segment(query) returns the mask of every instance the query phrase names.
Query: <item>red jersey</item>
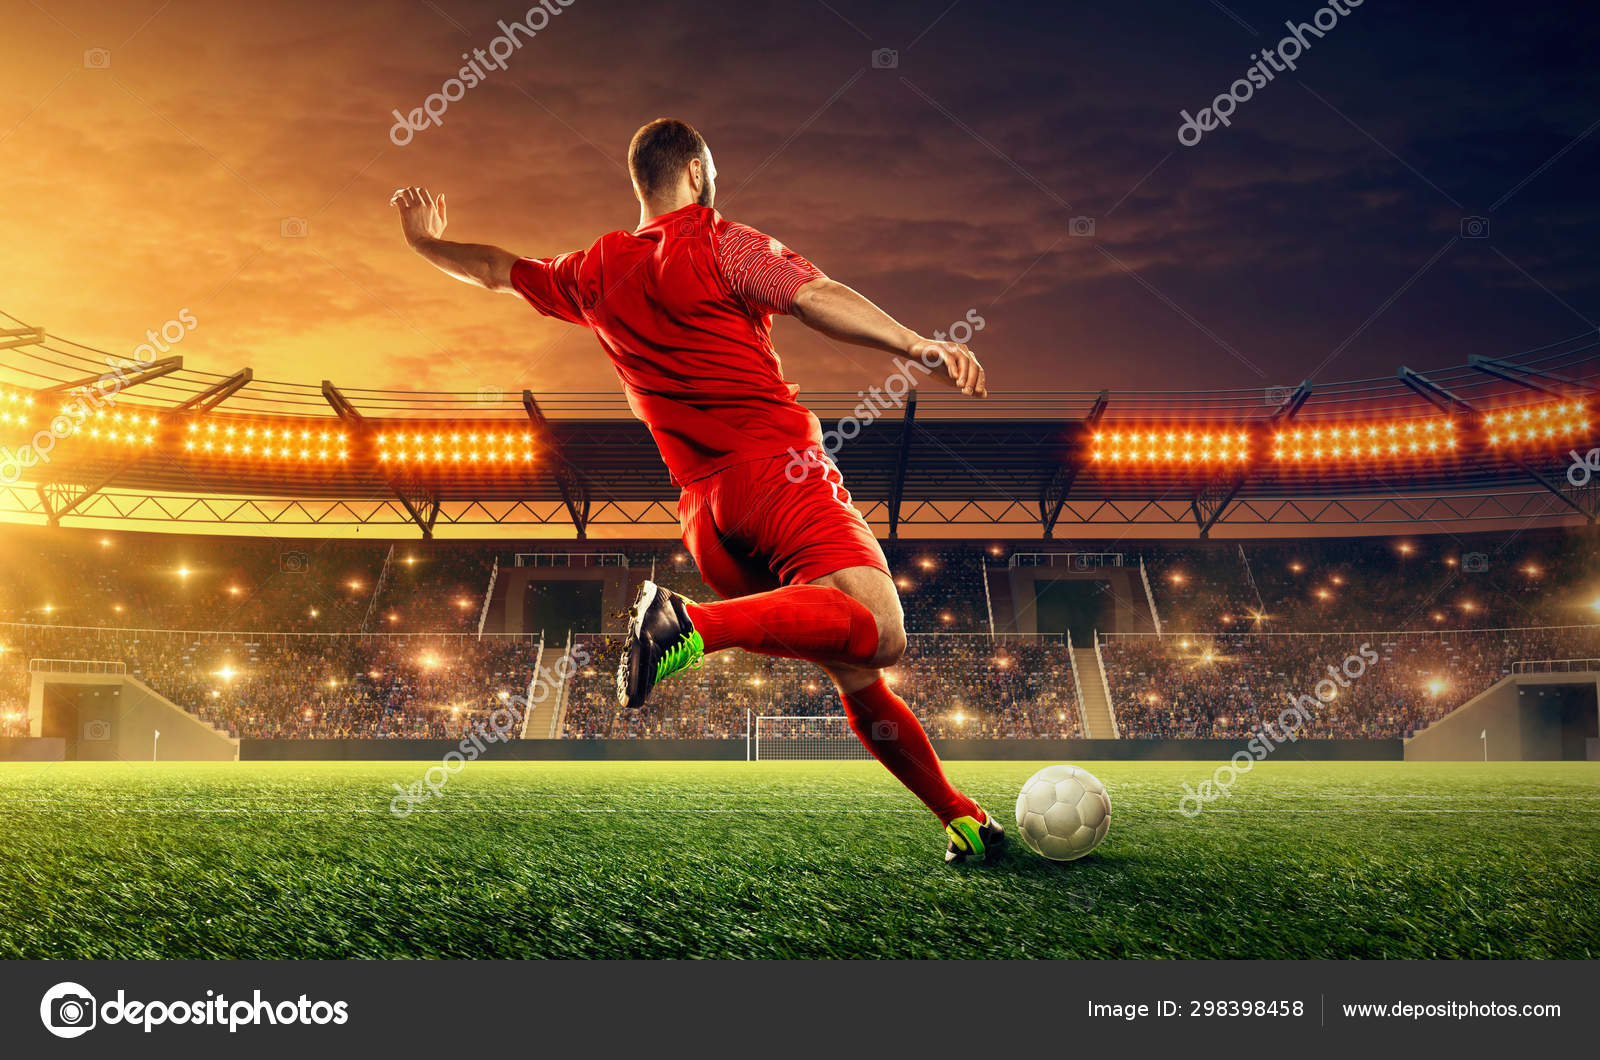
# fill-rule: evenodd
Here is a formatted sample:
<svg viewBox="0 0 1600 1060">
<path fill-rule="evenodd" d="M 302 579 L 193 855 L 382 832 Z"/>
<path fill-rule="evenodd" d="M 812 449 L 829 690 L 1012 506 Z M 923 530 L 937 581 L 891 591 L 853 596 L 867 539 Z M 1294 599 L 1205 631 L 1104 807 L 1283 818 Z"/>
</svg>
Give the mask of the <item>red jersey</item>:
<svg viewBox="0 0 1600 1060">
<path fill-rule="evenodd" d="M 620 376 L 632 411 L 651 431 L 674 482 L 680 486 L 737 464 L 822 445 L 819 420 L 796 400 L 799 387 L 785 379 L 771 340 L 771 316 L 789 311 L 798 288 L 824 274 L 798 255 L 753 228 L 727 221 L 712 209 L 692 204 L 657 218 L 633 232 L 616 231 L 602 236 L 588 249 L 546 259 L 521 259 L 511 269 L 512 284 L 540 313 L 592 328 Z"/>
</svg>

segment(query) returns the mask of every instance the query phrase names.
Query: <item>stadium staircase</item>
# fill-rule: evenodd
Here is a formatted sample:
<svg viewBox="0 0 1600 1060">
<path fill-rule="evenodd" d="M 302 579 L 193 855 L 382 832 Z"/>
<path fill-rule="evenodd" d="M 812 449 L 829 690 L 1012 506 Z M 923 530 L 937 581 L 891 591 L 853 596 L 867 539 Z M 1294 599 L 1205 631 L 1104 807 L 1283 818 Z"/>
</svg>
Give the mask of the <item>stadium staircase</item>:
<svg viewBox="0 0 1600 1060">
<path fill-rule="evenodd" d="M 528 709 L 524 715 L 522 733 L 523 739 L 552 739 L 561 738 L 570 688 L 570 671 L 563 667 L 553 666 L 545 669 L 546 646 L 542 638 L 534 666 L 535 676 L 527 691 Z M 573 634 L 569 632 L 565 650 L 561 659 L 571 659 L 573 655 Z M 558 679 L 553 689 L 544 683 L 546 673 Z"/>
<path fill-rule="evenodd" d="M 986 592 L 989 596 L 991 632 L 1016 634 L 1016 609 L 1012 593 L 1010 579 L 1005 568 L 999 568 L 993 571 L 985 569 Z"/>
<path fill-rule="evenodd" d="M 372 631 L 380 599 L 386 585 L 396 546 L 390 545 L 381 568 L 365 615 L 361 627 L 361 632 L 366 633 Z"/>
<path fill-rule="evenodd" d="M 1097 646 L 1083 648 L 1072 647 L 1072 665 L 1079 678 L 1077 683 L 1081 696 L 1079 708 L 1086 739 L 1118 739 L 1119 734 L 1112 710 L 1107 686 Z"/>
</svg>

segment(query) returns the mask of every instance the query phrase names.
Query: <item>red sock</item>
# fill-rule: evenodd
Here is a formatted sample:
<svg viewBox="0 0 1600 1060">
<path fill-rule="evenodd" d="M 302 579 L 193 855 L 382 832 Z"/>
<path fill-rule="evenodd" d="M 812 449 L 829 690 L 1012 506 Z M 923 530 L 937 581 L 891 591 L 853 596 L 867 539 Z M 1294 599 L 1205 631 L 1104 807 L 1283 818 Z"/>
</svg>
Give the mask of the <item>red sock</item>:
<svg viewBox="0 0 1600 1060">
<path fill-rule="evenodd" d="M 707 654 L 732 646 L 767 655 L 797 658 L 817 662 L 867 666 L 877 652 L 878 630 L 872 614 L 864 605 L 839 590 L 824 586 L 799 585 L 709 604 L 687 604 L 690 618 L 702 638 Z"/>
<path fill-rule="evenodd" d="M 850 725 L 867 749 L 946 824 L 961 815 L 982 819 L 982 812 L 976 803 L 948 783 L 939 760 L 918 720 L 905 703 L 880 679 L 872 685 L 844 696 L 844 704 Z"/>
</svg>

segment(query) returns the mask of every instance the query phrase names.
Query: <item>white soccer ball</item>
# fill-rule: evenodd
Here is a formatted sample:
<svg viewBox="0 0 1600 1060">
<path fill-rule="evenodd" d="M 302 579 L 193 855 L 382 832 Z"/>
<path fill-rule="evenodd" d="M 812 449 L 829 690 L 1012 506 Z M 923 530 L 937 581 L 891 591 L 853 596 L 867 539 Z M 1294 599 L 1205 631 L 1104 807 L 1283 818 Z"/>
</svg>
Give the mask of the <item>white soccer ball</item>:
<svg viewBox="0 0 1600 1060">
<path fill-rule="evenodd" d="M 1033 775 L 1023 786 L 1016 802 L 1016 821 L 1023 840 L 1035 852 L 1052 861 L 1072 861 L 1087 855 L 1104 840 L 1110 826 L 1111 804 L 1104 785 L 1090 772 L 1069 764 L 1047 766 Z"/>
</svg>

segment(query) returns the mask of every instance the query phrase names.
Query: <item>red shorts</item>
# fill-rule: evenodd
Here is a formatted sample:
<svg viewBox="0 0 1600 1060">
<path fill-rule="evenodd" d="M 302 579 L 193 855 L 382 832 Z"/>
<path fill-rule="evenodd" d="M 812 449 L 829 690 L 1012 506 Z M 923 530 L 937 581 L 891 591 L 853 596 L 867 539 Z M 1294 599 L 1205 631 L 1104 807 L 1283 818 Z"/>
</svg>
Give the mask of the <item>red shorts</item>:
<svg viewBox="0 0 1600 1060">
<path fill-rule="evenodd" d="M 726 599 L 793 584 L 805 584 L 848 567 L 868 566 L 890 573 L 886 558 L 865 519 L 853 505 L 836 466 L 821 450 L 813 448 L 796 456 L 784 455 L 741 463 L 685 485 L 677 508 L 685 542 L 707 586 Z"/>
</svg>

